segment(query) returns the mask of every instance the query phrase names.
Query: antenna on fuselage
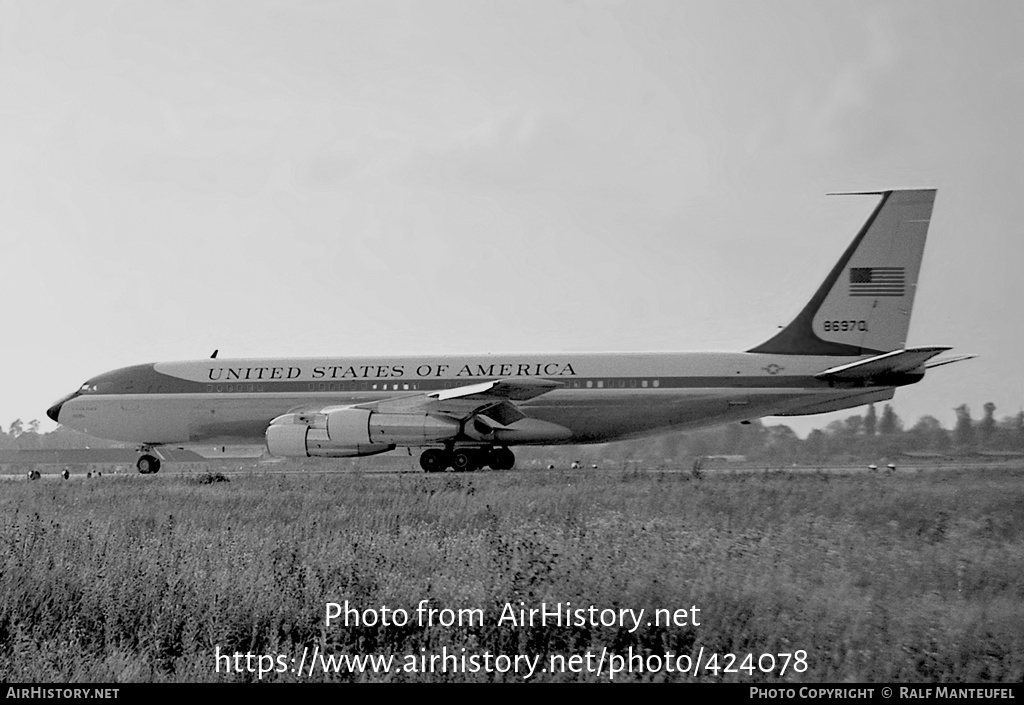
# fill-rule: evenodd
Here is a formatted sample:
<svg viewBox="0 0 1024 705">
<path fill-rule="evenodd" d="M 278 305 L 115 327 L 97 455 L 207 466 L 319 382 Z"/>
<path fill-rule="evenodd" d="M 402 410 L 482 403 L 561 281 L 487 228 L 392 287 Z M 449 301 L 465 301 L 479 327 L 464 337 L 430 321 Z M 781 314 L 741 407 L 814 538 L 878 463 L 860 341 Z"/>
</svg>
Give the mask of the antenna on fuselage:
<svg viewBox="0 0 1024 705">
<path fill-rule="evenodd" d="M 215 349 L 211 355 L 210 358 L 213 359 L 217 358 L 217 357 L 219 350 L 220 349 Z"/>
</svg>

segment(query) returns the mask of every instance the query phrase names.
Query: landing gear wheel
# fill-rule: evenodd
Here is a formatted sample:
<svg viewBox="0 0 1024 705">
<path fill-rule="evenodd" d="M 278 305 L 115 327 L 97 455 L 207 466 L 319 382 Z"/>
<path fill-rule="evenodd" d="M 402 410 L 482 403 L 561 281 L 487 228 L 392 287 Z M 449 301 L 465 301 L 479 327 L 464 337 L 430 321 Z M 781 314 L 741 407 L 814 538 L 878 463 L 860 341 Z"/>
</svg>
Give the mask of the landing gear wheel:
<svg viewBox="0 0 1024 705">
<path fill-rule="evenodd" d="M 445 451 L 435 448 L 429 448 L 421 454 L 420 461 L 421 468 L 426 472 L 431 473 L 444 471 L 449 465 L 449 456 Z"/>
<path fill-rule="evenodd" d="M 479 467 L 478 456 L 478 451 L 467 449 L 461 449 L 454 452 L 452 456 L 452 466 L 456 472 L 470 472 L 475 470 Z"/>
<path fill-rule="evenodd" d="M 491 451 L 489 463 L 490 467 L 495 470 L 511 470 L 515 464 L 515 456 L 513 452 L 506 448 L 496 448 Z"/>
<path fill-rule="evenodd" d="M 140 457 L 137 462 L 137 469 L 142 474 L 150 474 L 157 473 L 161 465 L 160 459 L 152 455 L 146 454 Z"/>
</svg>

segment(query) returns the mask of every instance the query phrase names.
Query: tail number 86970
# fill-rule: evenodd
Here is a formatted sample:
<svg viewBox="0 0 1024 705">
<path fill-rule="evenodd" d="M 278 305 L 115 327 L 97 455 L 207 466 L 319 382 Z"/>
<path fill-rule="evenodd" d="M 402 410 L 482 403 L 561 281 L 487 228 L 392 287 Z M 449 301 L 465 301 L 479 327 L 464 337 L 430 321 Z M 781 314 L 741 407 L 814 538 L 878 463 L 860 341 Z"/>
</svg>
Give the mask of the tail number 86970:
<svg viewBox="0 0 1024 705">
<path fill-rule="evenodd" d="M 829 332 L 863 331 L 864 332 L 868 331 L 868 326 L 866 320 L 825 320 L 823 323 L 824 331 Z"/>
</svg>

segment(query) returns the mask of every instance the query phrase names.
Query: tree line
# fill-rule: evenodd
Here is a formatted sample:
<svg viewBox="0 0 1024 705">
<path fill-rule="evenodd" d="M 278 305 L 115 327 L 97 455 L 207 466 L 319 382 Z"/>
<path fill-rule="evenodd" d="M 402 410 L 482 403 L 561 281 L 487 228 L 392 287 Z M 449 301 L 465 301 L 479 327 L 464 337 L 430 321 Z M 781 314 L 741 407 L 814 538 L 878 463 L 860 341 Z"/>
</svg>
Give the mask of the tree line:
<svg viewBox="0 0 1024 705">
<path fill-rule="evenodd" d="M 936 417 L 926 414 L 908 428 L 889 403 L 878 413 L 874 405 L 869 405 L 863 414 L 855 414 L 813 430 L 803 440 L 787 425 L 765 425 L 760 419 L 744 424 L 731 424 L 695 432 L 677 432 L 655 437 L 574 449 L 573 453 L 585 458 L 640 459 L 656 460 L 719 455 L 744 457 L 750 460 L 783 463 L 870 459 L 905 454 L 936 455 L 961 455 L 982 452 L 1024 453 L 1024 411 L 997 419 L 995 415 L 996 405 L 990 402 L 984 405 L 982 418 L 974 419 L 966 403 L 955 408 L 956 420 L 953 429 L 946 429 Z M 4 431 L 0 425 L 0 449 L 15 450 L 131 447 L 125 444 L 98 439 L 62 426 L 48 433 L 40 433 L 38 419 L 25 423 L 18 418 Z"/>
<path fill-rule="evenodd" d="M 848 460 L 869 460 L 906 454 L 919 455 L 966 455 L 980 452 L 997 453 L 1024 453 L 1024 411 L 996 420 L 995 405 L 990 402 L 984 405 L 984 416 L 980 419 L 972 418 L 970 409 L 965 403 L 955 408 L 956 420 L 954 427 L 946 429 L 936 417 L 926 414 L 909 428 L 888 403 L 880 413 L 870 404 L 862 414 L 855 414 L 813 430 L 802 440 L 789 425 L 766 425 L 759 420 L 746 424 L 735 424 L 685 433 L 674 433 L 659 440 L 660 448 L 643 449 L 642 443 L 622 451 L 648 457 L 659 451 L 667 458 L 723 455 L 742 456 L 751 460 L 784 463 L 812 463 Z"/>
<path fill-rule="evenodd" d="M 58 426 L 55 430 L 45 433 L 40 432 L 40 421 L 33 419 L 26 424 L 22 419 L 15 419 L 5 431 L 0 425 L 0 450 L 40 450 L 129 447 L 125 444 L 99 439 L 63 426 Z"/>
<path fill-rule="evenodd" d="M 888 403 L 879 412 L 870 404 L 862 414 L 854 414 L 812 431 L 803 440 L 787 425 L 765 425 L 760 419 L 744 424 L 732 424 L 696 432 L 676 433 L 653 439 L 646 439 L 607 446 L 617 458 L 656 459 L 710 456 L 742 456 L 749 460 L 787 464 L 850 460 L 870 460 L 907 454 L 945 456 L 985 453 L 1024 453 L 1024 411 L 999 419 L 995 417 L 996 405 L 990 402 L 984 405 L 982 419 L 973 418 L 969 407 L 964 403 L 955 408 L 956 420 L 953 429 L 946 429 L 935 416 L 924 415 L 909 428 Z"/>
</svg>

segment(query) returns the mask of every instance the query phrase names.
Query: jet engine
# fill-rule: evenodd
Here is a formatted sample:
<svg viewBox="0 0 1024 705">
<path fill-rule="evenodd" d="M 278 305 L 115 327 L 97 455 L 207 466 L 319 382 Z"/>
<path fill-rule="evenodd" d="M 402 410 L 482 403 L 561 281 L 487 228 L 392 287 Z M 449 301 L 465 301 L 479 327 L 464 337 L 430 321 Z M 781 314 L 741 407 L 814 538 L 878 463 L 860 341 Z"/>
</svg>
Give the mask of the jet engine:
<svg viewBox="0 0 1024 705">
<path fill-rule="evenodd" d="M 357 445 L 345 446 L 331 442 L 325 429 L 319 429 L 300 423 L 291 424 L 273 424 L 266 430 L 266 439 L 268 451 L 271 455 L 279 457 L 353 457 L 371 455 L 386 452 L 394 449 L 395 445 Z"/>
<path fill-rule="evenodd" d="M 326 425 L 328 437 L 333 442 L 348 445 L 377 444 L 419 445 L 432 443 L 456 437 L 460 430 L 460 423 L 453 418 L 417 413 L 380 413 L 358 408 L 348 408 L 333 411 L 327 414 Z"/>
<path fill-rule="evenodd" d="M 456 437 L 460 430 L 460 423 L 453 418 L 417 413 L 380 413 L 358 408 L 342 408 L 325 413 L 305 414 L 286 414 L 274 419 L 266 432 L 267 447 L 270 455 L 288 457 L 350 457 L 370 455 L 393 450 L 397 445 L 410 446 L 427 445 Z"/>
</svg>

